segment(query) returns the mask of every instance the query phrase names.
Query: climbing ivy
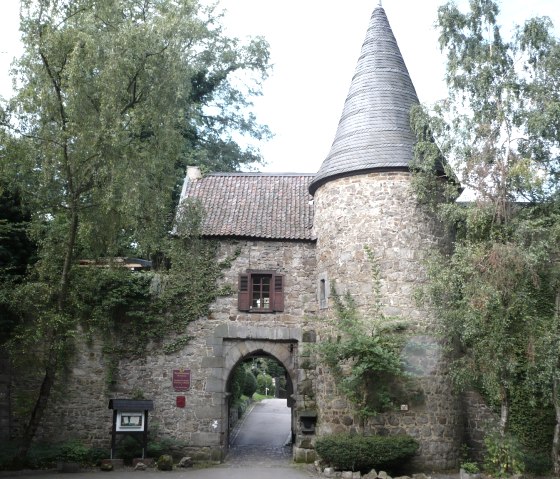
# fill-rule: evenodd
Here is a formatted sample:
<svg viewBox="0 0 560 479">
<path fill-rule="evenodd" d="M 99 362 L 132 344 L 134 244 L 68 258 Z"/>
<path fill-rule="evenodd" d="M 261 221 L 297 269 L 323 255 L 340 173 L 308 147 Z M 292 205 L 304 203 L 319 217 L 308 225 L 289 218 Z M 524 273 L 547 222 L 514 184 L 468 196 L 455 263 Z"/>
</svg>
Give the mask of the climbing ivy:
<svg viewBox="0 0 560 479">
<path fill-rule="evenodd" d="M 75 283 L 81 286 L 75 292 L 76 313 L 82 318 L 83 326 L 88 338 L 103 336 L 104 344 L 104 353 L 107 359 L 107 382 L 110 387 L 117 381 L 118 361 L 123 358 L 135 358 L 144 356 L 151 345 L 161 345 L 164 354 L 170 354 L 185 347 L 192 338 L 187 332 L 188 324 L 209 314 L 209 306 L 219 296 L 231 294 L 233 288 L 229 285 L 218 287 L 218 280 L 238 252 L 222 261 L 217 260 L 218 241 L 202 238 L 198 232 L 203 213 L 197 204 L 184 205 L 174 233 L 167 241 L 165 250 L 160 254 L 159 268 L 148 272 L 131 272 L 125 269 L 115 267 L 101 268 L 89 267 L 78 269 Z"/>
<path fill-rule="evenodd" d="M 356 412 L 363 419 L 394 408 L 402 393 L 402 381 L 407 377 L 400 354 L 404 339 L 402 332 L 406 327 L 403 321 L 385 316 L 381 299 L 379 267 L 370 249 L 365 248 L 371 266 L 372 280 L 372 307 L 367 316 L 362 315 L 358 310 L 354 299 L 349 293 L 339 295 L 334 284 L 331 290 L 336 315 L 333 324 L 333 334 L 325 341 L 318 343 L 316 349 L 320 360 L 329 367 L 339 389 L 350 401 L 355 406 Z"/>
</svg>

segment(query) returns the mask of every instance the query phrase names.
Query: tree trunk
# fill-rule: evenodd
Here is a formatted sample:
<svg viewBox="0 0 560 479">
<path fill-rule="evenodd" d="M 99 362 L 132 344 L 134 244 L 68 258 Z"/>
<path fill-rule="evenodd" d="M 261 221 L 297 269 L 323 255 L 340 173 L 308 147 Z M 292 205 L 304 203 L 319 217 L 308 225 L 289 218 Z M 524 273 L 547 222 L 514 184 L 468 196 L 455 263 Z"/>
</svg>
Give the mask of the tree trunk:
<svg viewBox="0 0 560 479">
<path fill-rule="evenodd" d="M 551 456 L 555 476 L 560 476 L 560 456 L 559 458 L 560 450 L 560 401 L 558 397 L 559 392 L 560 380 L 556 374 L 553 383 L 553 401 L 555 412 L 556 422 L 554 430 L 554 434 L 553 438 Z"/>
<path fill-rule="evenodd" d="M 506 433 L 508 428 L 509 418 L 509 396 L 508 392 L 506 388 L 502 386 L 501 395 L 501 400 L 500 423 L 499 422 L 500 429 L 500 434 L 503 438 Z"/>
<path fill-rule="evenodd" d="M 66 331 L 61 331 L 59 327 L 54 327 L 50 333 L 50 345 L 47 359 L 46 360 L 45 372 L 36 402 L 33 409 L 31 416 L 23 434 L 22 443 L 19 449 L 18 454 L 19 459 L 23 461 L 27 455 L 47 407 L 51 391 L 56 379 L 56 375 L 59 361 L 60 352 L 65 350 L 65 344 L 67 341 Z M 78 217 L 77 208 L 73 207 L 71 213 L 69 230 L 64 262 L 60 280 L 57 304 L 58 314 L 64 315 L 68 293 L 69 283 L 69 278 L 72 265 L 78 226 Z"/>
<path fill-rule="evenodd" d="M 560 399 L 559 395 L 560 391 L 560 379 L 559 375 L 560 369 L 560 363 L 557 362 L 553 380 L 553 403 L 555 411 L 556 422 L 554 432 L 551 454 L 553 469 L 556 476 L 560 476 Z M 557 349 L 556 353 L 560 360 L 558 348 L 559 344 L 558 338 L 560 334 L 560 290 L 558 290 L 556 297 L 555 319 L 556 327 L 556 332 L 557 342 L 556 340 Z"/>
<path fill-rule="evenodd" d="M 25 429 L 22 439 L 22 443 L 19 449 L 18 454 L 19 459 L 23 461 L 26 458 L 37 430 L 40 424 L 45 410 L 47 406 L 50 393 L 56 377 L 56 372 L 58 360 L 58 355 L 55 348 L 51 348 L 49 354 L 48 363 L 45 369 L 45 372 L 37 400 L 28 423 Z"/>
</svg>

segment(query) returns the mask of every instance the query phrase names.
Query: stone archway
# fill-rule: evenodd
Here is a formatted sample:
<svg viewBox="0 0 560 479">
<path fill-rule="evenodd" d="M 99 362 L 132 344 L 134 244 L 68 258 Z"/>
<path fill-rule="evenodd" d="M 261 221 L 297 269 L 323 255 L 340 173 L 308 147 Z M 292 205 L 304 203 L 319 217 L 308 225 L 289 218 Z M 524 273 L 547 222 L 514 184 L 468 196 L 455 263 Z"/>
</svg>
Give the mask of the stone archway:
<svg viewBox="0 0 560 479">
<path fill-rule="evenodd" d="M 206 343 L 212 348 L 213 354 L 204 358 L 203 367 L 207 368 L 206 381 L 206 391 L 216 404 L 220 403 L 221 415 L 221 420 L 218 425 L 219 441 L 214 447 L 219 446 L 222 461 L 227 454 L 229 439 L 229 394 L 227 390 L 231 373 L 237 364 L 245 358 L 254 355 L 268 355 L 273 357 L 281 363 L 287 372 L 288 381 L 292 386 L 292 391 L 288 401 L 288 406 L 292 408 L 292 431 L 296 431 L 295 416 L 294 412 L 297 406 L 298 351 L 302 333 L 300 328 L 250 326 L 231 324 L 222 324 L 217 327 Z"/>
<path fill-rule="evenodd" d="M 270 341 L 266 343 L 271 343 L 269 348 L 263 348 L 261 344 L 255 344 L 261 342 L 248 341 L 243 344 L 250 349 L 258 346 L 258 349 L 251 350 L 238 361 L 231 370 L 226 385 L 226 396 L 228 403 L 228 423 L 227 427 L 228 435 L 227 441 L 228 449 L 232 444 L 232 439 L 231 434 L 237 419 L 237 412 L 232 410 L 233 405 L 231 400 L 233 399 L 231 394 L 232 380 L 236 369 L 240 364 L 253 358 L 271 358 L 283 365 L 286 372 L 286 394 L 284 398 L 286 401 L 286 407 L 290 409 L 290 444 L 293 442 L 296 431 L 294 417 L 295 419 L 294 408 L 295 402 L 293 396 L 294 390 L 293 379 L 293 375 L 288 372 L 283 361 L 274 355 L 264 349 L 274 350 L 285 349 L 281 346 Z M 296 348 L 293 343 L 288 343 L 288 350 Z"/>
<path fill-rule="evenodd" d="M 294 412 L 295 400 L 294 401 L 295 383 L 297 376 L 296 368 L 297 366 L 297 342 L 291 341 L 285 341 L 270 339 L 248 340 L 224 338 L 223 344 L 224 356 L 226 360 L 226 367 L 224 368 L 225 380 L 224 410 L 222 417 L 227 418 L 227 422 L 224 422 L 224 457 L 229 446 L 229 434 L 230 404 L 229 397 L 230 393 L 228 389 L 230 379 L 235 368 L 238 364 L 249 357 L 258 356 L 268 356 L 278 360 L 286 370 L 287 376 L 288 392 L 287 406 L 291 408 L 292 412 L 291 430 L 293 438 L 295 431 L 295 416 Z"/>
</svg>

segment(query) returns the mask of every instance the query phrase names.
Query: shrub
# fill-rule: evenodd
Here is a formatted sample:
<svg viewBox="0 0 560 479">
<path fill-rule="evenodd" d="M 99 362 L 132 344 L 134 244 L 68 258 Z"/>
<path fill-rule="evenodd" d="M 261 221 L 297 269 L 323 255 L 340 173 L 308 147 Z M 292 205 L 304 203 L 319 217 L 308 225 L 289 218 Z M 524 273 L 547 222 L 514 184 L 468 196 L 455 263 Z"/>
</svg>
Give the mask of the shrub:
<svg viewBox="0 0 560 479">
<path fill-rule="evenodd" d="M 507 435 L 503 437 L 497 433 L 486 435 L 484 442 L 486 447 L 486 453 L 484 465 L 485 470 L 492 475 L 498 477 L 505 477 L 511 474 L 521 474 L 524 470 L 523 454 L 520 446 L 517 440 L 513 437 Z"/>
<path fill-rule="evenodd" d="M 34 443 L 24 461 L 19 460 L 17 457 L 18 446 L 17 442 L 6 442 L 0 443 L 0 470 L 29 468 L 36 469 L 55 468 L 58 462 L 74 462 L 86 466 L 98 465 L 102 459 L 109 456 L 109 452 L 102 449 L 88 447 L 76 440 L 72 440 L 61 443 L 55 443 L 51 444 L 43 443 Z"/>
<path fill-rule="evenodd" d="M 525 467 L 525 472 L 535 475 L 540 476 L 545 476 L 550 475 L 553 468 L 552 461 L 549 452 L 528 452 L 524 454 L 523 460 Z"/>
<path fill-rule="evenodd" d="M 147 446 L 146 453 L 147 457 L 155 458 L 167 454 L 174 456 L 183 449 L 186 445 L 185 441 L 178 440 L 174 438 L 168 437 L 160 437 L 153 440 L 149 440 Z"/>
<path fill-rule="evenodd" d="M 160 456 L 157 462 L 157 466 L 158 470 L 165 471 L 169 471 L 173 469 L 173 459 L 171 455 L 164 455 Z"/>
<path fill-rule="evenodd" d="M 234 402 L 240 399 L 243 393 L 244 385 L 246 378 L 246 372 L 242 364 L 240 364 L 234 369 L 232 378 L 231 383 L 231 390 Z"/>
<path fill-rule="evenodd" d="M 366 472 L 374 468 L 382 467 L 387 469 L 413 456 L 416 452 L 419 446 L 418 442 L 410 436 L 368 436 L 346 435 L 333 435 L 320 438 L 316 441 L 316 451 L 324 461 L 336 469 Z"/>
<path fill-rule="evenodd" d="M 252 373 L 248 373 L 247 375 L 246 373 L 243 389 L 243 394 L 251 398 L 256 391 L 257 389 L 257 381 L 255 377 Z"/>
<path fill-rule="evenodd" d="M 469 461 L 461 463 L 460 468 L 468 474 L 478 474 L 480 471 L 478 464 L 476 462 Z"/>
</svg>

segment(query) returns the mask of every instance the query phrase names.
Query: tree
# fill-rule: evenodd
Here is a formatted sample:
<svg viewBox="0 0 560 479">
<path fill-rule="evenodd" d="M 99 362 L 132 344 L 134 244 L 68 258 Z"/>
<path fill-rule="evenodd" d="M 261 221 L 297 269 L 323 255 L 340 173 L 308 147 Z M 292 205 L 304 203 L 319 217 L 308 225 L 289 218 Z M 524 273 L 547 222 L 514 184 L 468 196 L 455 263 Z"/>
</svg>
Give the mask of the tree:
<svg viewBox="0 0 560 479">
<path fill-rule="evenodd" d="M 471 0 L 465 14 L 451 1 L 439 8 L 437 25 L 440 32 L 440 46 L 447 56 L 447 82 L 450 98 L 438 104 L 428 113 L 426 108 L 416 108 L 412 114 L 412 123 L 418 135 L 415 187 L 419 196 L 456 234 L 453 254 L 433 259 L 430 268 L 431 285 L 428 295 L 438 310 L 445 334 L 458 339 L 464 354 L 458 361 L 455 376 L 459 383 L 477 385 L 490 401 L 499 404 L 501 412 L 500 431 L 504 436 L 508 429 L 511 396 L 521 382 L 534 380 L 533 371 L 553 362 L 540 345 L 543 334 L 554 343 L 553 356 L 558 357 L 557 329 L 554 325 L 554 300 L 558 286 L 558 264 L 552 260 L 558 253 L 558 235 L 560 116 L 560 42 L 553 36 L 551 20 L 544 18 L 530 19 L 507 41 L 502 34 L 498 22 L 499 7 L 493 0 Z M 468 202 L 455 202 L 458 186 L 453 182 L 443 183 L 434 177 L 435 166 L 442 156 L 447 158 L 454 171 L 447 174 L 450 179 L 456 176 L 471 194 Z M 538 385 L 540 392 L 552 399 L 551 379 L 559 370 L 546 368 L 550 375 Z"/>
<path fill-rule="evenodd" d="M 249 96 L 258 93 L 259 79 L 265 77 L 269 63 L 266 42 L 258 39 L 244 46 L 222 34 L 214 9 L 202 7 L 194 0 L 22 0 L 21 28 L 25 52 L 16 63 L 17 94 L 2 111 L 2 126 L 13 133 L 6 141 L 1 166 L 2 175 L 18 185 L 23 201 L 33 216 L 32 237 L 38 245 L 38 261 L 19 291 L 19 313 L 24 321 L 14 335 L 11 346 L 22 351 L 35 350 L 44 373 L 40 391 L 24 435 L 21 456 L 25 456 L 43 414 L 60 365 L 69 354 L 77 323 L 71 307 L 75 262 L 78 257 L 114 256 L 132 251 L 147 256 L 161 250 L 174 214 L 173 194 L 183 173 L 178 168 L 193 157 L 203 164 L 209 156 L 234 149 L 237 156 L 229 155 L 229 168 L 257 159 L 257 155 L 234 147 L 231 130 L 257 136 L 267 133 L 254 120 L 234 111 L 250 104 Z M 247 91 L 235 84 L 232 77 L 242 71 L 255 81 Z M 187 131 L 196 137 L 186 142 Z"/>
<path fill-rule="evenodd" d="M 30 219 L 30 214 L 23 209 L 19 195 L 16 191 L 11 190 L 9 186 L 4 187 L 0 186 L 0 346 L 7 341 L 18 322 L 17 315 L 11 306 L 11 293 L 24 278 L 28 267 L 32 263 L 35 250 L 34 246 L 27 235 Z"/>
</svg>

